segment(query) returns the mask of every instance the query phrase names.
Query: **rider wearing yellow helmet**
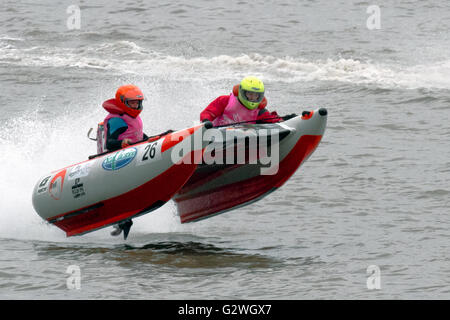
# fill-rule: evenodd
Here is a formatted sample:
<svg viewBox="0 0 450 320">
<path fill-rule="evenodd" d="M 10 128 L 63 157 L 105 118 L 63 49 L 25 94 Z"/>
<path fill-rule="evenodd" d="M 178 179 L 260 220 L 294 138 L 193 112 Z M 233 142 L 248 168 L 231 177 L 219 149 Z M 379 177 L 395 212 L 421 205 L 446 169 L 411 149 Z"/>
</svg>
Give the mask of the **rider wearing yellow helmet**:
<svg viewBox="0 0 450 320">
<path fill-rule="evenodd" d="M 278 122 L 280 119 L 275 111 L 271 113 L 266 109 L 267 101 L 265 97 L 265 88 L 263 82 L 255 76 L 248 76 L 243 79 L 239 85 L 235 85 L 231 94 L 229 95 L 220 96 L 213 101 L 200 113 L 200 121 L 212 121 L 214 126 L 225 125 L 240 122 L 251 122 L 255 121 L 268 122 Z"/>
</svg>

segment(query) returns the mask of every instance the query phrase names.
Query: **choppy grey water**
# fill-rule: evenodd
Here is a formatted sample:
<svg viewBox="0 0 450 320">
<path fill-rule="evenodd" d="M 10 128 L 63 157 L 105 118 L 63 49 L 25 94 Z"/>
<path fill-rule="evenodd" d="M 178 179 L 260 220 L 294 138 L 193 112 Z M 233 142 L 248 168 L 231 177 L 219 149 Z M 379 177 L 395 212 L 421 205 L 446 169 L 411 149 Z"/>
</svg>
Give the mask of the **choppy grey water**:
<svg viewBox="0 0 450 320">
<path fill-rule="evenodd" d="M 450 71 L 449 45 L 450 9 L 447 1 L 262 1 L 135 1 L 5 1 L 0 4 L 0 81 L 2 94 L 0 148 L 0 298 L 5 299 L 435 299 L 450 299 L 449 135 Z M 232 86 L 249 73 L 264 79 L 270 109 L 285 114 L 320 107 L 329 109 L 328 128 L 319 148 L 282 188 L 256 203 L 198 223 L 180 225 L 173 202 L 136 220 L 128 240 L 110 237 L 108 228 L 76 238 L 66 238 L 63 232 L 41 220 L 31 205 L 31 191 L 41 174 L 85 159 L 96 150 L 95 144 L 86 138 L 87 131 L 106 116 L 100 104 L 112 96 L 119 85 L 131 82 L 140 85 L 147 97 L 142 115 L 145 132 L 150 134 L 190 126 L 204 107 L 218 95 L 229 93 Z M 78 289 L 67 285 L 72 266 L 79 268 L 81 278 Z M 379 274 L 368 273 L 368 266 L 378 266 Z M 75 10 L 73 4 L 81 10 L 78 30 Z"/>
</svg>

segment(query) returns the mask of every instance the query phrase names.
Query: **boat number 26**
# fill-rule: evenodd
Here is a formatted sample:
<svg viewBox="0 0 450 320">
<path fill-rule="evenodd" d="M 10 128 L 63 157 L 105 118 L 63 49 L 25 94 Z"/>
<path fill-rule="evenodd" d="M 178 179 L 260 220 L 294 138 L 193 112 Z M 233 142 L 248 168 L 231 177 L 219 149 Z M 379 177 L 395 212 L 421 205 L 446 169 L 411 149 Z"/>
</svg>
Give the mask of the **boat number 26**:
<svg viewBox="0 0 450 320">
<path fill-rule="evenodd" d="M 149 159 L 149 158 L 152 159 L 155 157 L 156 151 L 157 142 L 155 142 L 147 145 L 144 150 L 144 154 L 142 158 L 142 161 L 145 161 Z"/>
</svg>

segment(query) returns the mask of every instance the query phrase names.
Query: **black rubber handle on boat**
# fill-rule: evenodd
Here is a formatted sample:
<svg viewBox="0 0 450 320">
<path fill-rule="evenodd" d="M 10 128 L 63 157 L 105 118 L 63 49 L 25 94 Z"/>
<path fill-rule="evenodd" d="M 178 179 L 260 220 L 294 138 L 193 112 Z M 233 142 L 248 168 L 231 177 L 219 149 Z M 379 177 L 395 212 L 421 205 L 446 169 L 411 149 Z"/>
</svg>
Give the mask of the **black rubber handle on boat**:
<svg viewBox="0 0 450 320">
<path fill-rule="evenodd" d="M 207 129 L 211 129 L 213 127 L 213 123 L 211 121 L 207 120 L 202 122 L 205 124 L 205 128 Z"/>
</svg>

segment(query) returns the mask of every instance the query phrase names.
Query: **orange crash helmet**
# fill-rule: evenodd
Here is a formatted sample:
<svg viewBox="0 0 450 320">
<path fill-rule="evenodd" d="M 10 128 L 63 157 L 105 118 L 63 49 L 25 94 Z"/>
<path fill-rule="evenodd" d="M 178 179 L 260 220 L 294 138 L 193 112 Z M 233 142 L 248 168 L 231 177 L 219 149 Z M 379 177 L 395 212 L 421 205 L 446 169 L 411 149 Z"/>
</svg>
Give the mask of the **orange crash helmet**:
<svg viewBox="0 0 450 320">
<path fill-rule="evenodd" d="M 117 106 L 124 112 L 132 117 L 136 118 L 140 114 L 143 109 L 143 104 L 144 96 L 141 90 L 137 86 L 133 85 L 125 85 L 120 87 L 119 87 L 116 93 L 115 98 Z M 133 101 L 134 99 L 139 101 L 137 108 L 133 108 L 129 105 L 129 101 Z"/>
</svg>

